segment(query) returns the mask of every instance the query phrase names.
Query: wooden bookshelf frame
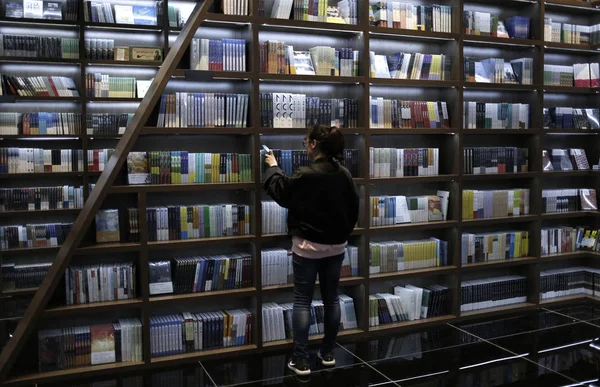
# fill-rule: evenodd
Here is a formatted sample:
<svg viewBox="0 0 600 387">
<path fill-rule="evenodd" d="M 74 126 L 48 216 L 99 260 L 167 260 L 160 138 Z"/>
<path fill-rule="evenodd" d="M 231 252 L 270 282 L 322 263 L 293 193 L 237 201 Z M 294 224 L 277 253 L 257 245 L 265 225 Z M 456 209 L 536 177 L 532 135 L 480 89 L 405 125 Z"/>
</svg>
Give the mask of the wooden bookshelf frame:
<svg viewBox="0 0 600 387">
<path fill-rule="evenodd" d="M 449 174 L 428 177 L 372 178 L 368 177 L 368 160 L 360 159 L 360 175 L 354 180 L 362 189 L 363 211 L 360 217 L 360 227 L 352 235 L 361 239 L 359 254 L 359 276 L 341 279 L 341 286 L 355 288 L 358 295 L 355 299 L 359 329 L 340 333 L 340 341 L 361 339 L 441 324 L 529 311 L 566 302 L 599 302 L 588 296 L 539 301 L 540 266 L 556 262 L 600 258 L 600 253 L 580 252 L 541 256 L 539 234 L 544 222 L 568 219 L 599 225 L 600 213 L 583 212 L 560 214 L 542 214 L 541 190 L 548 182 L 559 188 L 561 182 L 577 179 L 590 188 L 600 189 L 600 171 L 542 172 L 540 156 L 547 135 L 592 134 L 593 146 L 599 147 L 600 132 L 577 130 L 542 130 L 542 108 L 545 93 L 596 95 L 598 89 L 560 88 L 539 84 L 524 85 L 480 84 L 463 81 L 462 66 L 464 45 L 486 44 L 501 50 L 512 45 L 533 47 L 537 50 L 534 59 L 536 79 L 542 81 L 544 51 L 565 50 L 569 53 L 589 52 L 597 47 L 546 42 L 539 40 L 505 39 L 467 35 L 462 32 L 462 13 L 468 0 L 450 0 L 445 3 L 453 6 L 452 33 L 410 31 L 370 26 L 365 17 L 356 25 L 343 25 L 257 17 L 258 0 L 251 0 L 250 16 L 235 16 L 210 13 L 213 0 L 208 0 L 196 8 L 184 28 L 124 26 L 83 22 L 84 7 L 80 7 L 79 22 L 59 22 L 0 18 L 0 26 L 31 22 L 45 26 L 79 31 L 81 60 L 51 60 L 11 57 L 0 58 L 0 62 L 33 63 L 63 63 L 80 65 L 81 87 L 84 83 L 87 66 L 99 66 L 159 68 L 154 81 L 144 99 L 87 98 L 83 88 L 78 98 L 55 98 L 2 96 L 0 102 L 69 100 L 81 103 L 82 135 L 62 136 L 81 143 L 84 154 L 84 171 L 55 174 L 0 174 L 0 179 L 52 178 L 60 175 L 82 178 L 86 200 L 84 208 L 66 211 L 77 215 L 72 232 L 61 247 L 1 251 L 0 255 L 23 255 L 35 252 L 57 252 L 54 264 L 38 289 L 21 289 L 4 295 L 35 294 L 11 339 L 0 355 L 0 381 L 4 385 L 16 385 L 65 380 L 76 377 L 143 370 L 244 353 L 256 353 L 290 347 L 290 340 L 263 344 L 261 334 L 263 297 L 292 289 L 290 285 L 261 287 L 260 252 L 264 244 L 287 239 L 285 235 L 262 235 L 260 160 L 259 156 L 261 135 L 304 135 L 305 128 L 281 129 L 260 127 L 258 109 L 249 109 L 249 126 L 245 128 L 160 128 L 147 126 L 147 122 L 154 110 L 166 85 L 172 77 L 184 77 L 186 72 L 177 67 L 197 29 L 202 26 L 229 26 L 233 23 L 247 24 L 251 30 L 249 71 L 242 73 L 212 73 L 206 78 L 245 79 L 251 82 L 250 107 L 258 106 L 261 81 L 288 83 L 324 82 L 338 84 L 357 83 L 363 94 L 361 109 L 363 125 L 355 129 L 342 129 L 345 134 L 362 136 L 362 154 L 368 155 L 368 150 L 377 136 L 452 136 L 455 142 L 449 155 L 439 161 L 453 166 Z M 319 30 L 325 35 L 329 29 L 342 33 L 362 33 L 361 66 L 367 65 L 370 40 L 385 36 L 396 41 L 457 42 L 453 60 L 459 64 L 457 73 L 450 81 L 427 81 L 372 79 L 367 75 L 352 77 L 297 76 L 259 73 L 259 57 L 256 53 L 261 29 L 264 23 L 281 31 L 303 33 L 304 29 Z M 41 317 L 59 318 L 82 312 L 100 312 L 113 309 L 140 309 L 143 326 L 143 362 L 83 367 L 10 378 L 9 373 L 29 337 L 34 334 Z M 253 182 L 220 184 L 127 186 L 114 184 L 128 154 L 140 136 L 169 136 L 178 134 L 198 136 L 216 134 L 249 136 L 252 141 Z M 255 323 L 252 344 L 241 347 L 226 348 L 151 359 L 149 321 L 154 307 L 172 302 L 212 302 L 225 298 L 254 298 Z M 216 191 L 253 190 L 252 236 L 161 242 L 149 242 L 146 217 L 148 193 L 207 192 Z M 158 250 L 229 244 L 253 244 L 253 286 L 232 291 L 149 297 L 148 262 L 150 252 Z M 137 299 L 119 302 L 46 308 L 74 255 L 120 253 L 137 252 L 141 293 Z M 372 86 L 455 90 L 457 107 L 450 112 L 451 129 L 370 129 L 368 123 L 369 99 Z M 438 276 L 449 278 L 452 295 L 451 313 L 446 316 L 369 328 L 367 308 L 370 289 L 380 282 L 399 281 Z M 373 185 L 435 184 L 455 185 L 450 204 L 451 218 L 444 222 L 371 227 L 366 213 Z M 425 232 L 453 230 L 458 239 L 452 241 L 448 267 L 368 275 L 369 241 L 381 234 L 412 232 Z M 462 115 L 465 90 L 516 93 L 536 93 L 528 130 L 462 129 Z M 527 303 L 464 313 L 460 312 L 460 285 L 464 276 L 512 268 L 528 271 L 529 293 Z M 87 27 L 159 34 L 165 55 L 163 63 L 101 61 L 85 59 L 84 36 Z M 500 230 L 509 229 L 513 224 L 530 230 L 530 257 L 461 266 L 460 257 L 460 234 L 482 227 L 490 227 Z M 501 189 L 513 181 L 531 187 L 530 215 L 477 220 L 461 220 L 462 190 L 473 184 L 486 183 Z M 83 238 L 102 202 L 108 195 L 131 194 L 136 196 L 140 217 L 140 242 L 82 246 Z M 462 152 L 467 142 L 484 140 L 492 147 L 496 138 L 513 139 L 514 143 L 530 148 L 530 170 L 525 173 L 490 175 L 465 175 L 462 171 Z M 123 136 L 87 135 L 85 123 L 88 102 L 141 102 L 130 125 Z M 121 138 L 103 173 L 87 171 L 87 153 L 93 138 Z M 530 3 L 539 6 L 539 20 L 544 21 L 545 4 L 578 7 L 592 11 L 595 5 L 574 0 L 534 1 Z M 88 184 L 94 176 L 100 176 L 95 189 L 88 193 Z M 39 212 L 0 213 L 0 217 L 21 216 Z M 4 139 L 18 140 L 23 138 L 55 136 L 0 136 Z M 169 49 L 170 33 L 180 33 L 176 41 Z M 362 3 L 361 15 L 367 15 L 368 1 Z M 164 1 L 163 15 L 167 16 L 168 1 Z M 543 30 L 534 32 L 534 36 L 543 36 Z"/>
</svg>

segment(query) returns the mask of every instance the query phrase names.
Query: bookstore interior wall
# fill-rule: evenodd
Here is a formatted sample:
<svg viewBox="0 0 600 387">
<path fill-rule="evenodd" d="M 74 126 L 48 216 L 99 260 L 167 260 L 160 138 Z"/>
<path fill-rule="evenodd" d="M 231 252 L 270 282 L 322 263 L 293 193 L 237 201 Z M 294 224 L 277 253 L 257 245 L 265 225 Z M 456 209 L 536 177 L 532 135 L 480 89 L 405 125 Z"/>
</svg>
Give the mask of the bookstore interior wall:
<svg viewBox="0 0 600 387">
<path fill-rule="evenodd" d="M 34 383 L 97 373 L 143 370 L 236 353 L 250 353 L 291 346 L 292 268 L 285 222 L 286 212 L 262 191 L 264 144 L 274 151 L 280 166 L 288 173 L 309 162 L 302 145 L 307 128 L 317 123 L 339 126 L 345 135 L 345 166 L 351 171 L 361 195 L 359 221 L 348 242 L 340 286 L 342 313 L 340 340 L 529 310 L 548 304 L 595 299 L 600 276 L 596 259 L 600 253 L 597 193 L 599 186 L 600 10 L 592 3 L 575 0 L 509 1 L 372 2 L 360 0 L 302 2 L 289 0 L 220 0 L 205 9 L 194 1 L 60 0 L 58 8 L 44 1 L 2 1 L 0 21 L 0 227 L 1 292 L 0 339 L 4 348 L 32 300 L 68 234 L 83 235 L 80 246 L 69 246 L 64 274 L 51 281 L 56 290 L 15 353 L 3 352 L 0 365 L 13 365 L 0 371 L 7 384 Z M 85 228 L 72 227 L 92 191 L 107 193 Z M 323 307 L 316 289 L 310 340 L 322 333 Z M 104 188 L 102 173 L 111 174 L 116 161 L 115 182 Z M 185 35 L 187 21 L 200 27 Z"/>
</svg>

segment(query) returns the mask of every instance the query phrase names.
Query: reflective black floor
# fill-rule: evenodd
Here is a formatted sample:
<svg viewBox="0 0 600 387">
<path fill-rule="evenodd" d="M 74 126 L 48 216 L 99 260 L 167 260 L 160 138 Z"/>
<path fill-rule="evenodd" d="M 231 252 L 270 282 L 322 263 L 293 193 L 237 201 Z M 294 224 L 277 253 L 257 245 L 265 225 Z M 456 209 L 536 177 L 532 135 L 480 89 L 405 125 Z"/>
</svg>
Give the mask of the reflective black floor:
<svg viewBox="0 0 600 387">
<path fill-rule="evenodd" d="M 368 341 L 339 345 L 335 354 L 338 365 L 333 369 L 327 371 L 316 362 L 316 347 L 311 356 L 313 374 L 308 378 L 299 378 L 291 374 L 285 367 L 291 352 L 272 352 L 259 356 L 233 358 L 229 360 L 205 361 L 187 368 L 162 371 L 136 379 L 132 377 L 121 380 L 114 386 L 191 386 L 204 387 L 227 386 L 305 386 L 344 387 L 395 386 L 428 387 L 473 386 L 477 387 L 500 386 L 538 386 L 542 387 L 567 386 L 589 386 L 600 387 L 600 351 L 589 345 L 600 336 L 600 307 L 580 305 L 561 308 L 549 308 L 526 314 L 488 321 L 478 321 L 455 325 L 447 324 L 431 330 L 380 338 Z M 109 386 L 112 384 L 97 384 L 97 386 Z"/>
</svg>

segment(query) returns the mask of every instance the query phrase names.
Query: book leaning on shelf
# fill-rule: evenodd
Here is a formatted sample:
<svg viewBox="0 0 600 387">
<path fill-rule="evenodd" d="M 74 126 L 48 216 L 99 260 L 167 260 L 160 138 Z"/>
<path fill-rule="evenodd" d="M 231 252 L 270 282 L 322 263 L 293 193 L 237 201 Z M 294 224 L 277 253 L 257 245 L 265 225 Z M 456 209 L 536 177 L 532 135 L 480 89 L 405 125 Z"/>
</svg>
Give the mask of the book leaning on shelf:
<svg viewBox="0 0 600 387">
<path fill-rule="evenodd" d="M 543 108 L 544 123 L 543 124 L 544 129 L 569 129 L 592 130 L 596 130 L 600 129 L 600 110 L 596 108 L 584 108 L 562 107 L 552 107 L 550 108 Z"/>
<path fill-rule="evenodd" d="M 462 220 L 517 216 L 529 214 L 529 207 L 530 189 L 520 188 L 518 189 L 492 190 L 462 190 L 462 196 L 463 199 Z"/>
<path fill-rule="evenodd" d="M 462 250 L 461 262 L 464 265 L 495 260 L 501 260 L 527 257 L 529 253 L 529 233 L 526 231 L 508 231 L 504 232 L 478 233 L 479 234 L 463 233 L 461 240 L 462 245 L 461 252 Z"/>
<path fill-rule="evenodd" d="M 560 171 L 583 170 L 589 170 L 590 166 L 584 149 L 570 148 L 572 149 L 560 149 L 542 150 L 542 167 L 543 171 Z"/>
<path fill-rule="evenodd" d="M 0 291 L 10 291 L 14 290 L 35 288 L 39 286 L 47 273 L 52 263 L 31 263 L 25 264 L 3 263 L 0 270 L 2 278 L 2 286 Z"/>
<path fill-rule="evenodd" d="M 452 57 L 442 54 L 401 53 L 395 53 L 389 56 L 383 55 L 376 55 L 375 51 L 370 51 L 370 77 L 375 78 L 425 80 L 451 80 L 451 71 Z"/>
<path fill-rule="evenodd" d="M 446 220 L 447 214 L 449 195 L 449 191 L 442 191 L 438 190 L 437 195 L 419 196 L 372 196 L 370 199 L 371 207 L 370 212 L 371 222 L 371 226 L 381 226 L 405 223 L 415 223 L 430 222 Z"/>
<path fill-rule="evenodd" d="M 339 24 L 349 24 L 354 25 L 358 24 L 357 15 L 357 0 L 344 0 L 340 1 L 334 0 L 315 0 L 311 4 L 302 0 L 259 0 L 258 13 L 259 17 L 267 17 L 279 19 L 290 19 L 304 21 L 319 22 Z"/>
<path fill-rule="evenodd" d="M 594 268 L 584 267 L 568 267 L 564 268 L 551 270 L 545 270 L 540 272 L 540 299 L 543 300 L 580 295 L 588 295 L 594 297 L 600 296 L 600 292 L 597 285 L 600 284 L 600 270 Z"/>
<path fill-rule="evenodd" d="M 512 173 L 524 173 L 529 171 L 528 156 L 529 148 L 503 147 L 469 147 L 463 149 L 463 173 L 471 175 L 474 174 L 489 174 Z"/>
<path fill-rule="evenodd" d="M 150 349 L 152 358 L 156 358 L 217 348 L 226 348 L 247 345 L 252 342 L 253 316 L 247 309 L 234 309 L 203 313 L 194 313 L 186 312 L 179 314 L 160 316 L 151 316 L 150 321 Z"/>
<path fill-rule="evenodd" d="M 245 128 L 247 125 L 249 101 L 249 94 L 215 93 L 196 93 L 178 92 L 173 94 L 162 94 L 161 99 L 157 123 L 157 127 L 178 128 L 205 128 L 224 127 Z"/>
<path fill-rule="evenodd" d="M 130 263 L 115 263 L 113 264 L 89 264 L 84 266 L 78 265 L 72 265 L 65 272 L 66 305 L 87 304 L 98 302 L 113 301 L 131 299 L 136 298 L 136 268 L 134 264 Z"/>
<path fill-rule="evenodd" d="M 70 186 L 66 185 L 64 186 L 11 188 L 0 188 L 0 212 L 19 211 L 38 211 L 60 209 L 67 209 L 82 208 L 84 203 L 83 194 L 83 187 Z"/>
<path fill-rule="evenodd" d="M 22 35 L 4 34 L 0 34 L 0 56 L 8 56 L 35 58 L 62 59 L 79 59 L 79 38 L 69 38 L 47 37 Z"/>
<path fill-rule="evenodd" d="M 464 101 L 464 108 L 463 127 L 467 129 L 529 129 L 530 125 L 530 105 L 518 103 L 489 103 L 470 101 Z"/>
<path fill-rule="evenodd" d="M 436 317 L 449 314 L 448 303 L 450 296 L 450 291 L 448 287 L 440 285 L 431 285 L 423 288 L 410 285 L 394 286 L 394 294 L 386 293 L 378 293 L 369 295 L 369 326 L 374 327 L 389 324 Z"/>
<path fill-rule="evenodd" d="M 51 149 L 29 148 L 0 148 L 0 173 L 18 174 L 19 173 L 45 173 L 68 172 L 83 172 L 83 150 L 79 149 Z"/>
<path fill-rule="evenodd" d="M 82 366 L 111 363 L 142 362 L 142 324 L 138 318 L 118 319 L 114 324 L 107 324 L 87 326 L 71 327 L 38 331 L 38 346 L 39 372 L 46 372 Z"/>
<path fill-rule="evenodd" d="M 479 60 L 474 57 L 464 56 L 464 71 L 465 81 L 471 82 L 532 85 L 533 83 L 533 58 L 522 58 L 506 61 L 502 58 L 492 58 Z"/>
<path fill-rule="evenodd" d="M 545 213 L 555 213 L 575 211 L 597 211 L 598 207 L 597 198 L 595 189 L 551 189 L 551 190 L 542 190 L 542 211 Z"/>
<path fill-rule="evenodd" d="M 599 230 L 593 228 L 582 226 L 573 227 L 567 226 L 561 226 L 557 227 L 552 227 L 542 228 L 541 233 L 541 255 L 568 253 L 579 251 L 589 251 L 596 252 L 600 251 L 600 244 L 598 239 L 600 235 Z"/>
<path fill-rule="evenodd" d="M 461 284 L 461 303 L 460 308 L 461 312 L 465 312 L 516 304 L 527 302 L 527 278 L 522 276 L 514 275 L 512 276 L 507 276 L 479 279 L 480 280 L 464 281 Z"/>
<path fill-rule="evenodd" d="M 78 10 L 79 0 L 48 1 L 32 0 L 11 0 L 9 1 L 3 1 L 3 16 L 7 18 L 21 18 L 44 19 L 55 20 L 76 21 L 78 18 Z"/>
<path fill-rule="evenodd" d="M 378 97 L 370 97 L 370 129 L 389 128 L 450 128 L 450 123 L 446 102 L 418 101 L 410 101 L 393 99 L 389 99 Z"/>
<path fill-rule="evenodd" d="M 436 238 L 428 238 L 430 239 L 402 241 L 370 242 L 370 263 L 369 270 L 370 274 L 389 273 L 426 268 L 448 266 L 448 249 L 447 242 Z"/>
<path fill-rule="evenodd" d="M 72 223 L 50 223 L 46 224 L 38 224 L 12 225 L 0 226 L 0 250 L 5 250 L 29 248 L 54 247 L 59 246 L 63 243 L 72 227 Z"/>
<path fill-rule="evenodd" d="M 206 39 L 194 38 L 191 43 L 190 56 L 190 70 L 215 71 L 223 71 L 246 72 L 246 41 L 242 39 Z"/>
<path fill-rule="evenodd" d="M 410 148 L 406 149 L 386 148 L 375 148 L 371 147 L 369 150 L 369 177 L 374 178 L 405 177 L 410 176 L 435 176 L 439 175 L 439 148 Z"/>
<path fill-rule="evenodd" d="M 57 76 L 12 76 L 0 74 L 0 95 L 12 95 L 26 97 L 78 97 L 79 95 L 73 79 L 67 77 Z"/>
<path fill-rule="evenodd" d="M 271 149 L 272 152 L 280 168 L 288 175 L 292 175 L 297 168 L 310 165 L 312 162 L 309 158 L 306 150 L 289 150 Z M 358 177 L 359 173 L 359 157 L 358 149 L 344 149 L 343 155 L 344 159 L 339 162 L 350 172 L 353 177 Z M 265 151 L 261 149 L 260 154 L 262 169 L 262 173 L 264 173 L 268 167 L 264 162 L 265 155 Z"/>
<path fill-rule="evenodd" d="M 293 339 L 292 319 L 293 309 L 293 303 L 286 303 L 280 304 L 271 302 L 262 304 L 262 332 L 263 342 L 267 342 L 290 339 Z M 340 317 L 340 330 L 356 329 L 358 327 L 355 310 L 354 300 L 350 297 L 344 294 L 340 294 L 339 299 L 341 316 Z M 320 300 L 313 300 L 311 306 L 309 331 L 309 335 L 324 334 L 324 303 Z"/>
<path fill-rule="evenodd" d="M 370 1 L 369 12 L 369 22 L 371 26 L 385 27 L 389 28 L 451 33 L 452 31 L 451 21 L 452 7 L 447 5 L 441 5 L 435 4 L 430 6 L 418 5 L 397 1 L 379 2 L 374 2 Z"/>
</svg>

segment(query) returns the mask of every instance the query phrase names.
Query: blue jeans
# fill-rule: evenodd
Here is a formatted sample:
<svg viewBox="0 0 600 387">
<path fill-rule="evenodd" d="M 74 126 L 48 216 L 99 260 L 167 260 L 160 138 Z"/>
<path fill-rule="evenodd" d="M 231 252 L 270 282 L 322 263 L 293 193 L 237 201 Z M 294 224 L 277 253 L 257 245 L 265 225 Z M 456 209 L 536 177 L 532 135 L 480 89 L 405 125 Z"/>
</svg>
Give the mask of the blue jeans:
<svg viewBox="0 0 600 387">
<path fill-rule="evenodd" d="M 321 296 L 324 306 L 324 336 L 321 348 L 322 353 L 333 351 L 340 324 L 340 307 L 337 289 L 339 284 L 341 266 L 344 258 L 344 254 L 318 259 L 309 259 L 293 254 L 294 296 L 294 302 L 292 318 L 292 325 L 294 337 L 294 358 L 308 358 L 308 335 L 310 324 L 310 311 L 317 274 L 319 275 Z"/>
</svg>

